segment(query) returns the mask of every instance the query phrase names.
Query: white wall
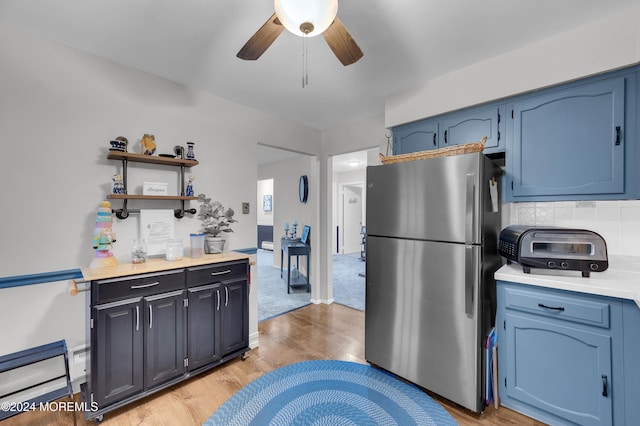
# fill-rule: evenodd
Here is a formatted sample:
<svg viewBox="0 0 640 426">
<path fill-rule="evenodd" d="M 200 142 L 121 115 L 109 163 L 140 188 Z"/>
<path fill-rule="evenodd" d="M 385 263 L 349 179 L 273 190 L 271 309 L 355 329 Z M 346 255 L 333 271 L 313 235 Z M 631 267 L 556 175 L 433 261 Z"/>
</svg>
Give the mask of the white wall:
<svg viewBox="0 0 640 426">
<path fill-rule="evenodd" d="M 436 78 L 410 90 L 387 98 L 385 108 L 385 127 L 390 127 L 493 100 L 576 79 L 633 64 L 640 60 L 640 5 L 634 9 L 624 11 L 619 14 L 484 61 Z"/>
<path fill-rule="evenodd" d="M 144 133 L 155 133 L 160 152 L 170 152 L 174 145 L 194 140 L 196 156 L 200 164 L 189 171 L 196 176 L 195 193 L 203 192 L 235 210 L 238 221 L 227 245 L 229 249 L 256 247 L 256 205 L 247 216 L 241 213 L 241 202 L 255 202 L 257 195 L 257 142 L 312 153 L 319 153 L 321 132 L 222 99 L 191 91 L 180 85 L 25 34 L 16 29 L 3 27 L 0 31 L 0 133 L 3 163 L 0 169 L 0 180 L 3 184 L 0 212 L 2 235 L 0 242 L 0 276 L 7 277 L 87 267 L 94 254 L 91 245 L 97 206 L 111 190 L 111 176 L 120 170 L 120 162 L 106 159 L 109 140 L 121 134 L 136 142 Z M 65 281 L 0 290 L 0 323 L 5 324 L 0 350 L 3 354 L 64 338 L 70 348 L 85 343 L 85 297 L 69 298 Z M 133 239 L 138 235 L 138 215 L 125 220 L 114 219 L 113 228 L 118 237 L 113 252 L 121 262 L 128 261 Z M 165 174 L 153 165 L 136 165 L 132 180 L 164 178 Z M 183 237 L 188 246 L 188 234 L 199 228 L 199 220 L 188 216 L 176 222 L 176 234 Z M 257 336 L 257 291 L 252 291 L 250 304 L 250 336 Z M 130 208 L 148 207 L 177 208 L 172 202 L 137 204 L 133 201 Z M 176 172 L 169 172 L 170 191 L 177 186 Z M 296 179 L 290 192 L 297 194 Z"/>
</svg>

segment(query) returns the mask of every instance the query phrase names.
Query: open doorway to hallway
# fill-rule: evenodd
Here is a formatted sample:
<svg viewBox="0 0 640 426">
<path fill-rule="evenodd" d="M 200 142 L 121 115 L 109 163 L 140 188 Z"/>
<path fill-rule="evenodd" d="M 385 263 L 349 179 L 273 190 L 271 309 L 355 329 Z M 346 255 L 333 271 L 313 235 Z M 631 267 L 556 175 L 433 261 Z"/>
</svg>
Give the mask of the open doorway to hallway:
<svg viewBox="0 0 640 426">
<path fill-rule="evenodd" d="M 365 310 L 365 266 L 366 204 L 366 167 L 377 154 L 378 149 L 373 149 L 332 156 L 333 208 L 333 256 L 332 261 L 333 295 L 334 302 L 343 304 L 361 310 Z"/>
<path fill-rule="evenodd" d="M 291 288 L 288 293 L 286 279 L 288 271 L 281 269 L 281 239 L 284 235 L 285 222 L 292 225 L 294 221 L 298 224 L 296 237 L 300 237 L 304 225 L 311 225 L 315 217 L 315 199 L 311 197 L 307 203 L 301 203 L 298 196 L 299 176 L 312 174 L 311 165 L 316 158 L 308 155 L 258 144 L 258 174 L 256 207 L 257 211 L 257 261 L 258 321 L 263 321 L 309 304 L 311 299 L 311 293 L 305 288 Z M 297 264 L 294 256 L 291 270 L 296 273 L 306 273 L 306 260 L 303 256 L 299 258 L 300 265 Z M 312 230 L 311 237 L 312 247 L 318 247 L 317 230 Z M 315 276 L 311 274 L 310 281 L 313 286 Z M 285 269 L 287 263 L 285 259 L 284 265 Z M 317 199 L 317 193 L 313 196 Z"/>
</svg>

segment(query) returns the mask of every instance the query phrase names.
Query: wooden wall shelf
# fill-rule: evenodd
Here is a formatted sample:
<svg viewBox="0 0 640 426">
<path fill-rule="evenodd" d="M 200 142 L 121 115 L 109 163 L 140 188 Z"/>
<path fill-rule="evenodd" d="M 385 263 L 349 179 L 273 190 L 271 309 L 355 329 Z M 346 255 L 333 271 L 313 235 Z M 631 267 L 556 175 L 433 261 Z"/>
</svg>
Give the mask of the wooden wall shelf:
<svg viewBox="0 0 640 426">
<path fill-rule="evenodd" d="M 180 194 L 174 196 L 124 194 L 108 194 L 107 199 L 118 199 L 123 200 L 123 205 L 121 209 L 112 210 L 119 219 L 126 219 L 130 213 L 139 213 L 139 210 L 134 210 L 128 209 L 127 200 L 155 200 L 168 201 L 166 200 L 180 201 L 181 207 L 178 209 L 174 209 L 174 216 L 181 219 L 185 213 L 196 214 L 197 210 L 195 208 L 185 209 L 185 201 L 189 201 L 198 200 L 198 197 L 190 196 L 185 196 L 185 189 L 184 185 L 185 173 L 185 168 L 195 166 L 200 163 L 196 160 L 191 160 L 131 153 L 113 150 L 108 151 L 107 159 L 122 161 L 122 169 L 124 192 L 127 192 L 128 185 L 127 178 L 128 162 L 165 165 L 175 167 L 179 167 L 180 183 Z"/>
<path fill-rule="evenodd" d="M 154 155 L 149 155 L 139 154 L 117 151 L 113 151 L 109 150 L 107 158 L 109 159 L 118 160 L 125 160 L 135 162 L 167 165 L 172 166 L 183 166 L 188 167 L 195 166 L 200 163 L 196 160 L 181 159 L 166 157 L 162 157 Z"/>
<path fill-rule="evenodd" d="M 109 194 L 106 198 L 113 199 L 126 199 L 130 200 L 134 199 L 139 200 L 182 200 L 187 201 L 194 200 L 198 200 L 198 197 L 176 196 L 147 195 L 125 194 Z"/>
</svg>

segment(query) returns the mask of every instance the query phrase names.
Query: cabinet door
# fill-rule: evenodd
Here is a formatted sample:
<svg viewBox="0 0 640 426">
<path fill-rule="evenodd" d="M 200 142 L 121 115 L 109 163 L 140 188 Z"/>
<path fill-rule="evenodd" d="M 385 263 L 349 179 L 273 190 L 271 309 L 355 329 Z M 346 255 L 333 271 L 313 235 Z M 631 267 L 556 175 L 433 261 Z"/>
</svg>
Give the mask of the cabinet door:
<svg viewBox="0 0 640 426">
<path fill-rule="evenodd" d="M 599 194 L 615 194 L 624 192 L 624 152 L 625 136 L 624 115 L 625 77 L 617 78 L 533 97 L 514 104 L 513 141 L 513 160 L 506 163 L 512 182 L 507 184 L 515 201 L 518 197 Z"/>
<path fill-rule="evenodd" d="M 100 305 L 93 308 L 92 347 L 96 349 L 92 351 L 92 390 L 94 399 L 101 408 L 142 391 L 143 387 L 143 340 L 142 305 L 139 298 Z"/>
<path fill-rule="evenodd" d="M 222 350 L 223 356 L 246 347 L 248 347 L 248 291 L 247 278 L 239 280 L 224 282 L 222 290 L 223 301 L 222 316 Z"/>
<path fill-rule="evenodd" d="M 498 148 L 500 144 L 501 134 L 499 127 L 501 116 L 498 107 L 477 111 L 470 111 L 447 115 L 441 120 L 440 127 L 441 128 L 439 146 L 441 148 L 461 144 L 465 144 L 479 141 L 486 136 L 487 140 L 485 144 L 485 149 Z"/>
<path fill-rule="evenodd" d="M 434 120 L 421 121 L 397 127 L 393 129 L 393 154 L 397 155 L 434 149 L 438 149 L 438 121 Z"/>
<path fill-rule="evenodd" d="M 507 397 L 518 400 L 580 425 L 599 425 L 612 423 L 611 361 L 611 339 L 609 335 L 592 332 L 555 323 L 551 320 L 540 320 L 531 316 L 521 316 L 509 313 L 505 314 L 506 324 L 507 365 L 506 386 Z"/>
<path fill-rule="evenodd" d="M 189 363 L 188 367 L 190 371 L 198 368 L 217 360 L 221 358 L 220 349 L 220 310 L 222 306 L 221 284 L 217 283 L 188 289 L 188 353 Z"/>
<path fill-rule="evenodd" d="M 160 384 L 184 373 L 185 365 L 184 306 L 184 291 L 177 291 L 153 296 L 144 297 L 145 357 L 144 369 L 145 373 L 145 388 L 147 389 Z"/>
</svg>

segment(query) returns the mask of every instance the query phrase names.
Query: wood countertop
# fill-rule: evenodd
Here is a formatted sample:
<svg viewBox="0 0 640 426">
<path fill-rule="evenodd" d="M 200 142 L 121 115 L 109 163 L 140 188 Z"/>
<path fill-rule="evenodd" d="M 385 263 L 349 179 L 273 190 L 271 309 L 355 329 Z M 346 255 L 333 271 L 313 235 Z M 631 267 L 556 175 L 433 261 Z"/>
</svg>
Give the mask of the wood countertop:
<svg viewBox="0 0 640 426">
<path fill-rule="evenodd" d="M 521 266 L 516 264 L 504 265 L 495 273 L 495 279 L 505 281 L 591 294 L 633 300 L 640 308 L 640 257 L 626 256 L 609 256 L 609 268 L 602 272 L 594 272 L 587 278 L 581 276 L 580 272 L 574 271 L 562 271 L 546 269 L 531 269 L 531 273 L 524 274 Z"/>
<path fill-rule="evenodd" d="M 128 263 L 123 263 L 112 267 L 92 268 L 81 268 L 81 272 L 85 281 L 89 281 L 127 276 L 190 267 L 224 262 L 238 260 L 249 259 L 250 255 L 232 251 L 216 254 L 205 254 L 203 257 L 194 259 L 186 256 L 183 259 L 174 261 L 168 261 L 163 258 L 152 258 L 143 263 L 136 264 Z"/>
</svg>

